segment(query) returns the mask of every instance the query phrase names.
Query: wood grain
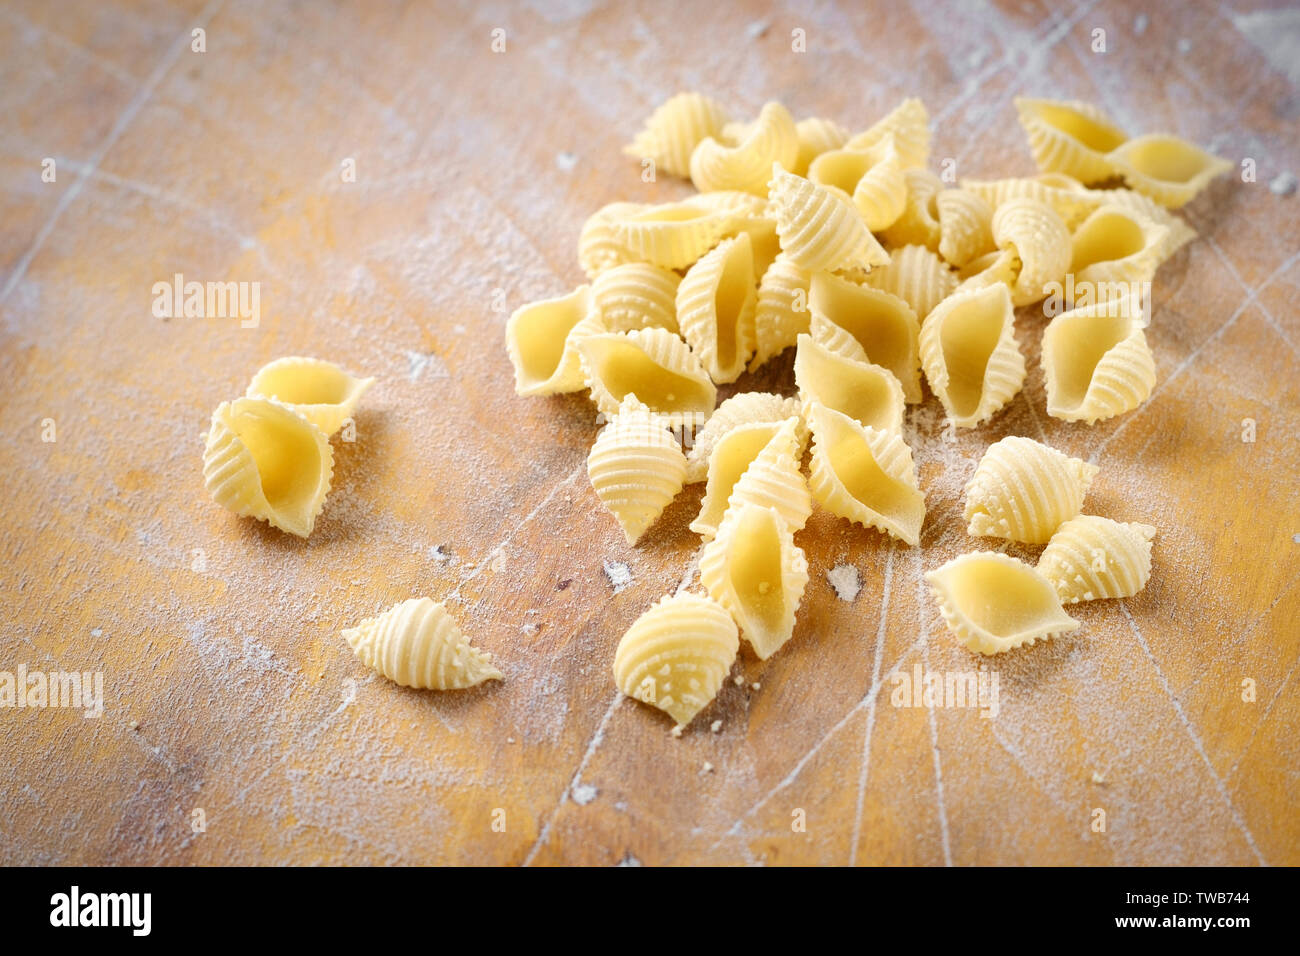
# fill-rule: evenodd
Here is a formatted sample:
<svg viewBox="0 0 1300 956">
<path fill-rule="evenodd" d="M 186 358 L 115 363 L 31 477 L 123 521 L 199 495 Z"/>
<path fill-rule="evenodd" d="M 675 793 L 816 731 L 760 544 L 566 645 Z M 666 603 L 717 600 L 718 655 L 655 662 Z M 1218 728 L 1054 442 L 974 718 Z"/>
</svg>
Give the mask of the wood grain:
<svg viewBox="0 0 1300 956">
<path fill-rule="evenodd" d="M 0 668 L 102 671 L 107 705 L 99 720 L 68 709 L 0 710 L 7 773 L 0 785 L 0 858 L 6 863 L 1094 863 L 1300 864 L 1297 775 L 1300 453 L 1299 199 L 1268 188 L 1296 157 L 1296 88 L 1238 28 L 1239 13 L 1207 3 L 1119 3 L 942 5 L 615 3 L 452 4 L 28 3 L 0 10 L 0 373 L 3 593 Z M 678 740 L 665 717 L 615 694 L 609 663 L 626 625 L 690 574 L 699 486 L 683 495 L 635 550 L 597 503 L 583 471 L 596 420 L 585 398 L 515 398 L 499 312 L 577 285 L 576 233 L 587 214 L 612 199 L 660 201 L 686 192 L 675 182 L 644 183 L 619 148 L 661 98 L 698 87 L 751 115 L 768 98 L 863 129 L 905 95 L 922 95 L 936 119 L 935 157 L 979 178 L 1033 171 L 1010 101 L 1019 92 L 1094 100 L 1132 131 L 1168 129 L 1259 168 L 1256 183 L 1225 176 L 1185 212 L 1203 236 L 1159 272 L 1151 334 L 1160 384 L 1139 412 L 1090 428 L 1046 418 L 1033 310 L 1017 321 L 1032 366 L 1026 393 L 990 425 L 947 445 L 932 401 L 908 425 L 930 506 L 921 549 L 908 549 L 818 512 L 799 536 L 813 573 L 794 640 L 765 665 L 746 655 L 713 708 Z M 974 662 L 944 629 L 921 572 L 980 544 L 964 535 L 959 489 L 988 442 L 1008 434 L 1027 434 L 1101 465 L 1088 510 L 1159 527 L 1151 586 L 1131 600 L 1080 606 L 1076 636 L 994 660 L 1001 711 L 893 707 L 894 671 L 968 671 Z M 355 443 L 336 442 L 335 486 L 315 534 L 305 543 L 221 511 L 203 494 L 200 439 L 213 406 L 240 393 L 256 367 L 283 354 L 318 355 L 379 379 L 358 417 Z M 372 677 L 352 656 L 337 631 L 399 600 L 423 594 L 446 599 L 477 644 L 493 652 L 507 680 L 462 694 L 413 693 Z M 174 276 L 260 283 L 261 320 L 153 318 L 151 286 Z M 852 603 L 837 598 L 824 573 L 840 563 L 858 568 L 863 589 Z M 789 356 L 739 385 L 790 388 Z M 615 594 L 605 563 L 626 563 L 633 582 Z M 57 181 L 41 182 L 42 158 L 57 160 Z M 793 29 L 806 30 L 807 53 L 791 52 Z M 506 30 L 507 52 L 490 52 L 495 27 Z M 1107 30 L 1107 53 L 1092 52 L 1093 30 Z"/>
</svg>

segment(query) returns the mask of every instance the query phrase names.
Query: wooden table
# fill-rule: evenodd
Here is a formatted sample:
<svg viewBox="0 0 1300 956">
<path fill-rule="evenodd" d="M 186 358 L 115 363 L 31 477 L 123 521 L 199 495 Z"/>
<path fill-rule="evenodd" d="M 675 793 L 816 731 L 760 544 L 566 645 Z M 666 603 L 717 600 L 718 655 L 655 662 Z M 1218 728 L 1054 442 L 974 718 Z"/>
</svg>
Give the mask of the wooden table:
<svg viewBox="0 0 1300 956">
<path fill-rule="evenodd" d="M 937 5 L 655 4 L 541 3 L 496 10 L 482 4 L 28 3 L 0 7 L 0 373 L 3 593 L 0 669 L 103 672 L 106 712 L 97 720 L 70 709 L 0 710 L 6 774 L 0 788 L 3 863 L 1231 863 L 1299 864 L 1298 758 L 1300 322 L 1300 200 L 1268 185 L 1297 161 L 1296 88 L 1284 72 L 1295 15 L 1185 3 L 995 4 L 978 15 Z M 799 538 L 813 569 L 794 641 L 765 665 L 746 654 L 715 705 L 678 740 L 665 716 L 616 695 L 609 665 L 626 625 L 690 574 L 700 485 L 682 495 L 639 548 L 629 548 L 584 476 L 595 413 L 585 397 L 515 398 L 502 332 L 508 310 L 580 283 L 574 245 L 583 218 L 608 200 L 662 201 L 687 191 L 675 182 L 646 183 L 618 150 L 660 99 L 690 87 L 714 93 L 748 116 L 768 98 L 863 129 L 905 95 L 922 95 L 936 120 L 934 163 L 953 158 L 959 175 L 989 177 L 1034 171 L 1010 102 L 1019 92 L 1094 100 L 1132 131 L 1168 129 L 1256 167 L 1255 182 L 1225 176 L 1185 211 L 1203 237 L 1159 272 L 1151 333 L 1160 384 L 1140 411 L 1090 428 L 1047 419 L 1033 309 L 1017 323 L 1032 366 L 1025 394 L 989 426 L 945 444 L 933 400 L 909 418 L 929 511 L 921 549 L 909 549 L 819 512 Z M 964 534 L 960 488 L 990 440 L 1024 433 L 1101 465 L 1087 510 L 1159 526 L 1151 585 L 1133 600 L 1079 606 L 1077 635 L 998 658 L 1000 711 L 894 707 L 895 672 L 971 670 L 976 661 L 944 628 L 920 574 L 959 553 L 988 545 Z M 203 493 L 200 440 L 213 406 L 239 394 L 260 364 L 284 354 L 315 354 L 377 378 L 348 444 L 336 440 L 335 485 L 315 534 L 304 542 L 220 510 Z M 337 632 L 410 595 L 442 598 L 506 674 L 505 682 L 445 696 L 403 690 L 367 672 Z M 180 272 L 187 280 L 259 282 L 261 319 L 154 317 L 152 286 Z M 859 569 L 862 593 L 841 601 L 825 573 L 845 563 Z M 742 384 L 790 388 L 789 356 Z M 605 565 L 625 564 L 632 581 L 616 592 Z M 793 29 L 806 31 L 807 53 L 791 52 Z M 493 29 L 505 29 L 506 52 L 491 52 Z"/>
</svg>

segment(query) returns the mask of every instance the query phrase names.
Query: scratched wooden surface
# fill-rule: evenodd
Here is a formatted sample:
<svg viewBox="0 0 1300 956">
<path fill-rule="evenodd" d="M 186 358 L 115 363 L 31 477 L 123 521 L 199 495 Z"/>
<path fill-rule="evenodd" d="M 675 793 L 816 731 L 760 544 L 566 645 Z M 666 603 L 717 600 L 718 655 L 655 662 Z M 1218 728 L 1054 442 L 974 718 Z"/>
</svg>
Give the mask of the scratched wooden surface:
<svg viewBox="0 0 1300 956">
<path fill-rule="evenodd" d="M 1297 159 L 1294 16 L 1248 5 L 996 2 L 982 6 L 668 3 L 642 9 L 576 0 L 495 9 L 483 4 L 41 3 L 0 6 L 0 480 L 3 484 L 1 669 L 102 671 L 106 712 L 1 709 L 0 861 L 94 863 L 1300 863 L 1297 720 L 1300 368 L 1298 199 L 1268 186 Z M 1033 366 L 1025 395 L 989 426 L 945 446 L 933 400 L 908 423 L 930 509 L 921 549 L 908 549 L 818 513 L 799 537 L 813 571 L 794 641 L 766 665 L 742 653 L 736 684 L 679 740 L 665 717 L 616 695 L 609 668 L 618 637 L 637 615 L 690 574 L 699 486 L 679 498 L 641 547 L 629 549 L 584 478 L 595 417 L 584 397 L 517 400 L 502 342 L 505 309 L 576 286 L 575 239 L 582 220 L 602 202 L 674 198 L 680 184 L 646 184 L 617 150 L 662 97 L 700 87 L 748 115 L 770 97 L 861 129 L 906 95 L 922 95 L 936 120 L 935 159 L 954 158 L 960 175 L 996 177 L 1033 171 L 1009 101 L 1019 92 L 1093 99 L 1132 131 L 1169 129 L 1257 167 L 1256 183 L 1225 176 L 1185 212 L 1203 236 L 1159 273 L 1151 338 L 1161 381 L 1140 411 L 1091 429 L 1046 418 L 1037 342 L 1044 319 L 1026 311 L 1017 328 Z M 988 442 L 1009 433 L 1031 435 L 1102 466 L 1087 510 L 1159 526 L 1151 586 L 1134 599 L 1079 607 L 1079 634 L 997 660 L 999 712 L 893 706 L 894 671 L 968 671 L 972 657 L 945 631 L 919 575 L 981 542 L 964 536 L 959 489 Z M 199 456 L 208 414 L 268 359 L 292 353 L 322 356 L 377 377 L 349 445 L 336 441 L 335 486 L 315 534 L 305 543 L 222 511 L 204 497 Z M 446 697 L 406 691 L 371 676 L 336 632 L 396 601 L 422 593 L 444 599 L 506 674 L 505 682 Z M 151 287 L 174 276 L 260 283 L 260 321 L 154 318 Z M 863 589 L 851 603 L 838 599 L 824 572 L 845 563 L 858 568 Z M 788 360 L 745 381 L 751 387 L 791 387 Z M 632 581 L 616 593 L 605 563 L 625 563 Z M 791 51 L 793 29 L 806 31 L 807 53 Z"/>
</svg>

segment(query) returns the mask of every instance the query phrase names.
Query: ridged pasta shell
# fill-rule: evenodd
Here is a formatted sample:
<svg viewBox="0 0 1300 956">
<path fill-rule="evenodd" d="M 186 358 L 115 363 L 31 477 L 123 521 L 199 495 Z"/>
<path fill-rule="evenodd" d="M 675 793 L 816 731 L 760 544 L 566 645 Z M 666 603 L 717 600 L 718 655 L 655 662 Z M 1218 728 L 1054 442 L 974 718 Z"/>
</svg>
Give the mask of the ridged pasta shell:
<svg viewBox="0 0 1300 956">
<path fill-rule="evenodd" d="M 1014 334 L 1014 312 L 1008 287 L 1001 283 L 951 296 L 938 305 L 921 329 L 919 342 L 921 361 L 931 389 L 940 400 L 954 426 L 970 428 L 980 425 L 1011 401 L 1023 385 L 1026 375 L 1026 364 Z"/>
<path fill-rule="evenodd" d="M 1024 129 L 1036 164 L 1041 171 L 1063 173 L 1085 183 L 1103 181 L 1117 172 L 1107 156 L 1126 141 L 1128 135 L 1098 108 L 1085 102 L 1038 99 L 1019 97 L 1014 100 L 1020 123 Z"/>
<path fill-rule="evenodd" d="M 487 680 L 503 680 L 503 675 L 492 663 L 492 656 L 472 646 L 443 604 L 425 597 L 403 601 L 382 614 L 343 631 L 342 635 L 362 663 L 398 685 L 419 689 L 449 690 L 470 688 Z"/>
<path fill-rule="evenodd" d="M 865 131 L 851 137 L 846 144 L 848 148 L 860 150 L 875 146 L 889 136 L 893 136 L 900 158 L 905 168 L 923 168 L 928 165 L 930 149 L 929 115 L 922 101 L 916 98 L 907 98 L 882 119 Z"/>
<path fill-rule="evenodd" d="M 673 96 L 656 108 L 632 142 L 622 149 L 625 155 L 638 159 L 651 159 L 658 169 L 671 175 L 686 178 L 690 176 L 690 158 L 696 146 L 706 138 L 719 136 L 727 120 L 727 113 L 724 107 L 715 100 L 697 92 L 685 92 Z"/>
<path fill-rule="evenodd" d="M 708 419 L 716 403 L 716 388 L 686 343 L 679 337 L 663 329 L 649 328 L 625 333 L 605 333 L 582 337 L 577 346 L 592 397 L 600 412 L 613 416 L 626 396 L 633 395 L 655 413 L 664 416 L 669 427 L 698 427 Z"/>
<path fill-rule="evenodd" d="M 781 352 L 795 344 L 799 334 L 808 331 L 810 318 L 808 298 L 811 273 L 791 261 L 782 253 L 763 274 L 759 284 L 755 314 L 756 352 L 748 368 L 753 371 Z"/>
<path fill-rule="evenodd" d="M 627 263 L 606 270 L 596 278 L 591 287 L 594 305 L 599 309 L 605 331 L 619 332 L 652 327 L 662 328 L 674 333 L 678 332 L 676 313 L 676 295 L 681 279 L 675 272 L 649 263 Z"/>
<path fill-rule="evenodd" d="M 1072 238 L 1072 259 L 1070 268 L 1076 289 L 1086 283 L 1103 292 L 1113 284 L 1133 285 L 1149 282 L 1163 259 L 1170 230 L 1146 217 L 1117 205 L 1100 207 L 1074 231 Z M 1113 297 L 1103 293 L 1097 300 Z"/>
<path fill-rule="evenodd" d="M 902 387 L 893 373 L 877 365 L 832 351 L 805 334 L 798 337 L 794 374 L 805 416 L 813 404 L 819 404 L 847 415 L 861 424 L 885 431 L 901 434 L 905 401 Z"/>
<path fill-rule="evenodd" d="M 746 424 L 765 423 L 776 425 L 799 413 L 798 399 L 762 392 L 744 392 L 735 395 L 721 403 L 711 417 L 695 435 L 688 457 L 687 484 L 706 480 L 713 451 L 724 436 L 734 429 Z M 801 445 L 807 438 L 802 432 L 800 438 Z"/>
<path fill-rule="evenodd" d="M 814 498 L 833 514 L 892 535 L 912 546 L 918 545 L 925 513 L 924 494 L 920 489 L 910 449 L 898 435 L 864 426 L 839 412 L 815 404 L 807 414 L 812 436 L 812 460 L 810 486 Z"/>
<path fill-rule="evenodd" d="M 1064 610 L 1051 584 L 1031 566 L 1009 556 L 995 552 L 976 552 L 963 555 L 926 574 L 926 579 L 948 628 L 971 650 L 984 655 L 992 655 L 1074 631 L 1079 625 Z"/>
<path fill-rule="evenodd" d="M 605 270 L 621 264 L 637 261 L 637 256 L 629 250 L 617 234 L 617 224 L 620 220 L 649 209 L 644 203 L 616 202 L 604 206 L 586 220 L 580 234 L 578 245 L 578 261 L 588 278 L 593 279 Z"/>
<path fill-rule="evenodd" d="M 809 301 L 812 314 L 810 333 L 813 339 L 835 352 L 880 366 L 890 371 L 899 379 L 906 402 L 921 402 L 918 343 L 919 327 L 915 313 L 905 300 L 888 292 L 827 274 L 816 274 L 812 280 Z M 860 355 L 850 345 L 855 342 L 861 349 Z"/>
<path fill-rule="evenodd" d="M 1152 541 L 1157 529 L 1148 524 L 1119 522 L 1097 516 L 1081 515 L 1064 523 L 1053 536 L 1038 561 L 1038 571 L 1052 584 L 1063 603 L 1131 597 L 1142 590 L 1150 577 Z"/>
<path fill-rule="evenodd" d="M 791 170 L 795 175 L 805 176 L 812 161 L 822 154 L 843 147 L 850 135 L 849 131 L 832 119 L 814 117 L 801 120 L 795 125 L 799 143 L 799 151 L 795 164 Z"/>
<path fill-rule="evenodd" d="M 1046 378 L 1047 414 L 1065 421 L 1084 421 L 1090 424 L 1137 408 L 1151 393 L 1157 380 L 1154 359 L 1144 332 L 1146 321 L 1139 298 L 1132 293 L 1062 313 L 1053 319 L 1043 333 L 1042 363 Z"/>
<path fill-rule="evenodd" d="M 700 581 L 713 599 L 726 609 L 739 626 L 740 634 L 761 660 L 766 660 L 792 637 L 797 609 L 808 581 L 807 563 L 803 551 L 795 545 L 792 533 L 776 510 L 752 504 L 742 504 L 729 510 L 714 540 L 704 547 L 700 559 Z"/>
<path fill-rule="evenodd" d="M 1085 189 L 1081 183 L 1062 174 L 1044 174 L 1039 176 L 988 180 L 962 179 L 961 188 L 982 198 L 995 210 L 1004 203 L 1014 199 L 1031 199 L 1048 205 L 1061 217 L 1069 230 L 1074 228 L 1103 203 L 1095 191 Z"/>
<path fill-rule="evenodd" d="M 799 417 L 795 415 L 782 423 L 774 435 L 744 471 L 732 489 L 726 505 L 728 511 L 747 504 L 774 509 L 792 533 L 804 527 L 812 511 L 811 495 L 801 470 L 806 432 Z"/>
<path fill-rule="evenodd" d="M 1161 262 L 1170 258 L 1181 248 L 1197 236 L 1196 231 L 1182 218 L 1172 213 L 1145 195 L 1127 188 L 1089 191 L 1098 206 L 1116 206 L 1144 217 L 1159 225 L 1166 227 L 1167 232 L 1159 256 Z"/>
<path fill-rule="evenodd" d="M 710 209 L 698 203 L 683 201 L 653 206 L 614 221 L 613 230 L 616 241 L 626 248 L 634 260 L 649 262 L 668 269 L 686 269 L 719 242 L 732 226 L 734 216 L 724 211 Z"/>
<path fill-rule="evenodd" d="M 1049 285 L 1061 283 L 1070 267 L 1072 251 L 1070 234 L 1063 220 L 1049 205 L 1029 199 L 1014 199 L 999 205 L 994 213 L 992 228 L 996 244 L 1001 249 L 1014 251 L 1021 264 L 1020 270 L 1012 287 L 1012 302 L 1018 307 L 1040 301 L 1050 293 Z"/>
<path fill-rule="evenodd" d="M 989 203 L 975 193 L 962 189 L 945 189 L 938 194 L 935 201 L 940 230 L 939 253 L 953 267 L 960 267 L 996 249 L 991 229 L 993 210 Z"/>
<path fill-rule="evenodd" d="M 903 212 L 907 201 L 908 191 L 901 164 L 891 137 L 869 151 L 841 149 L 823 153 L 814 160 L 808 170 L 807 178 L 815 184 L 836 189 L 850 198 L 869 230 L 880 231 L 893 224 Z"/>
<path fill-rule="evenodd" d="M 832 191 L 778 168 L 773 168 L 770 193 L 782 250 L 791 262 L 810 271 L 831 270 L 856 267 L 866 268 L 888 264 L 889 256 L 870 232 L 850 201 Z"/>
<path fill-rule="evenodd" d="M 599 434 L 588 456 L 588 473 L 593 489 L 602 503 L 616 518 L 630 545 L 635 545 L 682 488 L 686 469 L 686 461 L 678 440 L 668 431 L 662 418 L 653 414 L 634 398 L 629 397 L 621 405 L 618 412 Z"/>
<path fill-rule="evenodd" d="M 616 684 L 625 695 L 659 708 L 673 718 L 679 726 L 685 726 L 713 700 L 735 661 L 739 646 L 737 626 L 728 612 L 711 598 L 685 592 L 664 597 L 635 621 L 620 640 L 614 659 L 613 672 Z"/>
<path fill-rule="evenodd" d="M 708 460 L 707 482 L 699 513 L 690 526 L 690 530 L 700 535 L 705 542 L 713 538 L 724 515 L 733 490 L 744 473 L 782 429 L 781 421 L 742 423 L 718 439 Z"/>
<path fill-rule="evenodd" d="M 333 454 L 327 436 L 316 425 L 276 399 L 247 397 L 221 403 L 213 413 L 204 449 L 204 479 L 207 490 L 216 503 L 238 515 L 256 518 L 288 533 L 305 538 L 309 536 L 322 509 L 332 481 Z"/>
<path fill-rule="evenodd" d="M 890 264 L 871 271 L 864 283 L 903 299 L 911 308 L 919 322 L 923 322 L 938 304 L 956 289 L 959 280 L 941 258 L 928 248 L 920 245 L 908 245 L 892 250 Z"/>
<path fill-rule="evenodd" d="M 246 392 L 246 396 L 273 398 L 287 405 L 316 425 L 328 436 L 333 435 L 351 417 L 360 398 L 374 382 L 374 378 L 355 378 L 333 363 L 318 359 L 294 356 L 277 359 L 262 367 L 254 376 Z"/>
<path fill-rule="evenodd" d="M 1013 250 L 991 252 L 973 260 L 957 273 L 958 285 L 950 295 L 957 295 L 986 288 L 992 285 L 1001 284 L 1010 289 L 1020 271 L 1020 262 Z"/>
<path fill-rule="evenodd" d="M 1216 177 L 1233 169 L 1233 163 L 1215 156 L 1180 138 L 1164 134 L 1149 134 L 1127 141 L 1107 157 L 1112 166 L 1121 174 L 1128 186 L 1168 208 L 1180 208 L 1196 196 Z"/>
<path fill-rule="evenodd" d="M 590 286 L 584 284 L 568 295 L 527 304 L 514 311 L 506 325 L 506 345 L 515 373 L 515 391 L 522 396 L 539 396 L 579 391 L 587 386 L 577 346 L 586 337 L 604 331 L 599 311 L 594 309 Z"/>
<path fill-rule="evenodd" d="M 682 335 L 715 383 L 734 382 L 743 371 L 754 350 L 755 332 L 756 280 L 749 234 L 743 232 L 735 238 L 724 240 L 692 266 L 680 283 L 676 298 L 676 311 Z"/>
<path fill-rule="evenodd" d="M 701 141 L 692 154 L 690 162 L 691 179 L 699 191 L 737 190 L 766 196 L 773 162 L 785 168 L 793 167 L 799 155 L 799 140 L 796 125 L 788 110 L 780 103 L 773 101 L 764 105 L 756 122 L 735 145 L 726 145 L 711 137 Z"/>
<path fill-rule="evenodd" d="M 882 234 L 882 238 L 891 248 L 912 245 L 924 246 L 931 251 L 937 251 L 941 236 L 941 226 L 938 219 L 937 198 L 943 188 L 943 183 L 936 175 L 924 168 L 912 168 L 904 172 L 907 195 L 903 210 L 897 218 Z"/>
<path fill-rule="evenodd" d="M 1096 466 L 1024 437 L 1012 436 L 1000 440 L 989 447 L 965 487 L 964 517 L 971 535 L 993 537 L 1034 544 L 1046 543 L 1062 524 L 1079 514 L 1086 493 L 1098 470 Z"/>
</svg>

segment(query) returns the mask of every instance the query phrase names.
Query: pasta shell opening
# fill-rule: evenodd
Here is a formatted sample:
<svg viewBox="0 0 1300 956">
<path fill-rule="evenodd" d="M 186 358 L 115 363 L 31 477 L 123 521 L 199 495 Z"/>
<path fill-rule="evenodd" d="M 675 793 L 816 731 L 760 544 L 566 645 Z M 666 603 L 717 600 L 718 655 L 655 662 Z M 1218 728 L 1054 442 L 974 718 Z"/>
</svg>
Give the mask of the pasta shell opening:
<svg viewBox="0 0 1300 956">
<path fill-rule="evenodd" d="M 896 376 L 908 402 L 920 401 L 918 340 L 919 326 L 916 315 L 904 300 L 887 292 L 827 274 L 817 274 L 813 278 L 810 289 L 809 304 L 815 326 L 821 318 L 848 334 L 861 349 L 868 361 L 889 370 Z"/>
<path fill-rule="evenodd" d="M 573 350 L 572 332 L 591 312 L 590 286 L 583 285 L 569 295 L 528 304 L 515 311 L 507 322 L 506 334 L 509 353 L 515 368 L 517 393 L 521 395 L 537 395 L 580 390 L 584 383 L 577 357 Z"/>
<path fill-rule="evenodd" d="M 1143 331 L 1145 320 L 1140 302 L 1134 295 L 1129 294 L 1097 304 L 1063 313 L 1055 318 L 1044 332 L 1042 354 L 1046 383 L 1048 414 L 1061 419 L 1095 421 L 1131 410 L 1147 398 L 1155 384 L 1154 361 Z"/>
<path fill-rule="evenodd" d="M 748 233 L 742 231 L 737 237 L 724 241 L 697 262 L 682 281 L 677 294 L 677 312 L 683 335 L 715 383 L 733 382 L 742 372 L 753 351 L 754 335 L 754 314 L 757 296 L 751 241 Z"/>
<path fill-rule="evenodd" d="M 708 474 L 705 494 L 698 517 L 689 525 L 691 530 L 701 535 L 705 541 L 712 540 L 723 518 L 734 487 L 748 468 L 782 427 L 779 421 L 742 425 L 730 431 L 717 442 L 709 459 Z"/>
<path fill-rule="evenodd" d="M 683 341 L 661 329 L 649 329 L 638 332 L 596 335 L 583 339 L 579 346 L 595 397 L 603 412 L 610 415 L 627 396 L 633 395 L 654 412 L 670 416 L 670 425 L 701 424 L 713 410 L 716 400 L 716 388 Z"/>
<path fill-rule="evenodd" d="M 926 371 L 932 388 L 939 397 L 955 424 L 970 428 L 982 422 L 1007 403 L 1021 387 L 1025 373 L 1024 360 L 1015 342 L 1013 330 L 1013 311 L 1009 291 L 1005 285 L 997 284 L 943 303 L 929 319 L 922 334 Z"/>
<path fill-rule="evenodd" d="M 255 374 L 246 392 L 249 397 L 261 396 L 276 399 L 291 407 L 318 426 L 328 436 L 337 431 L 352 414 L 359 399 L 374 382 L 373 378 L 358 379 L 334 364 L 323 360 L 300 357 L 285 357 L 269 363 Z"/>
<path fill-rule="evenodd" d="M 813 340 L 810 335 L 799 335 L 794 370 L 796 382 L 805 410 L 815 403 L 843 413 L 864 425 L 900 434 L 905 403 L 902 388 L 895 375 L 880 366 L 855 360 L 831 351 Z"/>
<path fill-rule="evenodd" d="M 1187 203 L 1215 177 L 1231 169 L 1232 164 L 1180 138 L 1162 134 L 1149 134 L 1130 140 L 1112 153 L 1110 159 L 1123 175 L 1130 186 L 1168 207 L 1177 208 Z"/>
</svg>

